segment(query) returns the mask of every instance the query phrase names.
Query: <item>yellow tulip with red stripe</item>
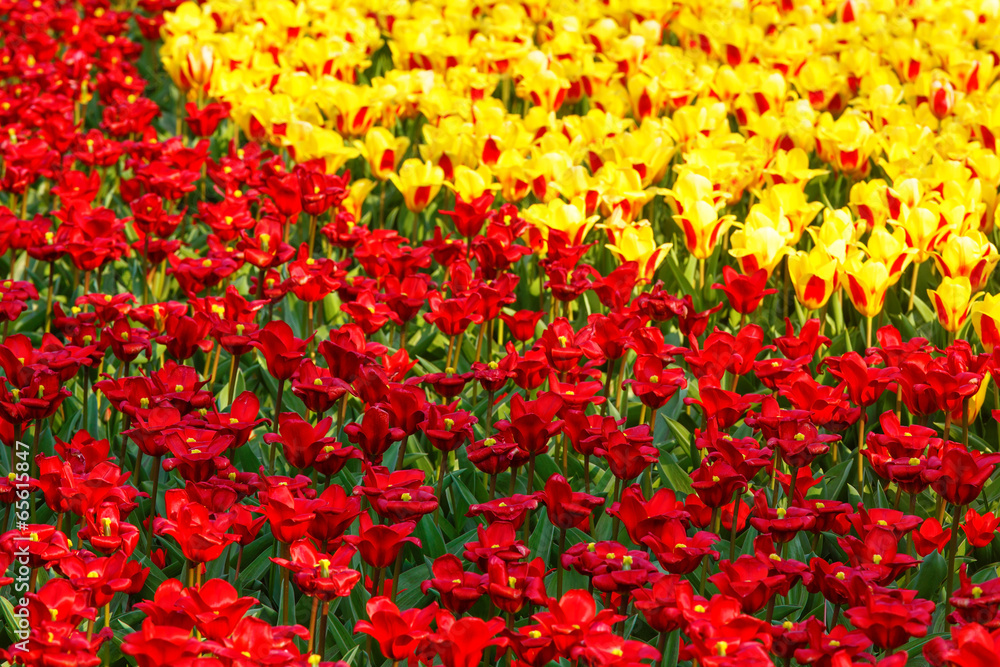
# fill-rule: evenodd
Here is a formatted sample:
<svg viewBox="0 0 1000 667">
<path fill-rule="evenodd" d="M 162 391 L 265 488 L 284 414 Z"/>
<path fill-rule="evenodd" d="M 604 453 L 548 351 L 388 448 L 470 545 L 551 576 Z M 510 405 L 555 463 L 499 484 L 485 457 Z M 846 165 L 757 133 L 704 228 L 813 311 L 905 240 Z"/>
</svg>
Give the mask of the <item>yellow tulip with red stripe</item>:
<svg viewBox="0 0 1000 667">
<path fill-rule="evenodd" d="M 372 176 L 381 181 L 389 179 L 390 175 L 395 172 L 410 142 L 406 136 L 395 137 L 388 129 L 378 126 L 369 130 L 363 142 L 357 140 L 355 144 L 368 163 Z"/>
<path fill-rule="evenodd" d="M 656 270 L 663 261 L 673 244 L 668 243 L 657 245 L 652 230 L 647 221 L 641 221 L 624 228 L 614 242 L 605 245 L 621 263 L 632 261 L 638 262 L 640 281 L 651 282 Z"/>
<path fill-rule="evenodd" d="M 875 317 L 883 308 L 887 290 L 892 284 L 890 273 L 886 265 L 881 262 L 870 259 L 866 261 L 847 268 L 845 272 L 845 279 L 848 289 L 848 296 L 860 314 L 867 318 Z"/>
<path fill-rule="evenodd" d="M 736 218 L 732 215 L 720 215 L 714 206 L 706 201 L 700 200 L 686 208 L 684 214 L 674 214 L 674 220 L 684 233 L 685 245 L 689 251 L 698 259 L 706 259 L 711 256 L 719 240 Z"/>
<path fill-rule="evenodd" d="M 939 321 L 947 332 L 957 332 L 965 322 L 969 312 L 970 299 L 973 293 L 968 278 L 949 278 L 945 277 L 936 290 L 928 290 L 927 293 L 933 305 Z"/>
<path fill-rule="evenodd" d="M 973 230 L 962 235 L 954 234 L 949 235 L 933 256 L 938 269 L 944 277 L 958 278 L 965 276 L 970 282 L 973 293 L 982 290 L 1000 258 L 997 249 L 981 231 Z"/>
<path fill-rule="evenodd" d="M 400 168 L 398 174 L 392 174 L 388 177 L 403 195 L 405 204 L 410 211 L 419 213 L 425 209 L 432 200 L 436 197 L 444 182 L 444 171 L 439 167 L 429 162 L 425 162 L 415 158 L 411 158 L 405 161 Z"/>
<path fill-rule="evenodd" d="M 823 307 L 838 288 L 838 261 L 819 248 L 814 248 L 808 252 L 799 251 L 789 254 L 787 259 L 789 275 L 798 300 L 804 307 L 810 310 L 815 310 Z"/>
<path fill-rule="evenodd" d="M 974 302 L 970 310 L 970 316 L 973 327 L 986 352 L 992 352 L 1000 343 L 1000 294 L 994 295 L 986 294 L 983 298 Z"/>
</svg>

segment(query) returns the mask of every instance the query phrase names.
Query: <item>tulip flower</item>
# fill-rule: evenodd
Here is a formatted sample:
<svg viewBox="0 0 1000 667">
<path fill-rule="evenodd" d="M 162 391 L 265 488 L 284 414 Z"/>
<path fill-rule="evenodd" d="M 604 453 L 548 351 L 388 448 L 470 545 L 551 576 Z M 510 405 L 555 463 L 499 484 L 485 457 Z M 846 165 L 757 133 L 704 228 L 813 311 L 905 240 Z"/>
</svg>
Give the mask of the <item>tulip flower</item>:
<svg viewBox="0 0 1000 667">
<path fill-rule="evenodd" d="M 965 322 L 968 314 L 972 290 L 967 278 L 952 278 L 946 277 L 936 290 L 928 290 L 927 293 L 933 305 L 939 321 L 945 330 L 952 333 L 957 332 Z"/>
<path fill-rule="evenodd" d="M 933 551 L 943 554 L 946 547 L 950 541 L 951 537 L 951 529 L 943 529 L 939 521 L 935 518 L 931 518 L 922 523 L 920 527 L 912 533 L 914 545 L 917 554 L 923 557 L 929 554 Z"/>
<path fill-rule="evenodd" d="M 545 567 L 541 558 L 537 558 L 527 563 L 517 563 L 505 561 L 498 557 L 490 557 L 487 570 L 488 580 L 487 593 L 494 604 L 502 611 L 509 613 L 517 613 L 528 603 L 542 605 L 548 601 L 544 585 Z"/>
<path fill-rule="evenodd" d="M 376 407 L 365 412 L 361 422 L 347 425 L 344 430 L 351 442 L 357 444 L 364 454 L 367 461 L 376 465 L 381 463 L 384 454 L 394 442 L 402 440 L 406 435 L 405 431 L 393 426 L 388 411 L 381 407 Z"/>
<path fill-rule="evenodd" d="M 404 162 L 397 173 L 389 174 L 388 177 L 402 194 L 407 208 L 414 213 L 418 213 L 424 210 L 427 206 L 437 195 L 444 182 L 444 171 L 439 167 L 412 157 Z"/>
<path fill-rule="evenodd" d="M 788 253 L 788 269 L 790 278 L 798 300 L 805 307 L 811 311 L 823 307 L 838 288 L 838 263 L 836 259 L 831 257 L 822 249 L 818 247 L 807 253 L 799 251 Z"/>
<path fill-rule="evenodd" d="M 516 540 L 516 531 L 513 524 L 505 521 L 497 521 L 487 526 L 477 525 L 478 542 L 468 542 L 464 546 L 463 558 L 473 563 L 481 572 L 486 573 L 493 558 L 497 558 L 503 561 L 518 561 L 526 557 L 530 552 L 522 541 Z M 536 502 L 538 498 L 531 496 Z"/>
<path fill-rule="evenodd" d="M 988 280 L 1000 257 L 996 248 L 982 232 L 973 230 L 963 235 L 950 234 L 934 255 L 935 263 L 944 278 L 968 278 L 973 293 L 984 289 Z"/>
<path fill-rule="evenodd" d="M 775 221 L 759 208 L 748 216 L 744 226 L 731 235 L 731 243 L 730 254 L 737 259 L 744 274 L 749 275 L 761 269 L 765 270 L 768 278 L 789 251 L 786 236 L 775 226 Z"/>
<path fill-rule="evenodd" d="M 712 284 L 713 289 L 722 290 L 726 295 L 732 308 L 743 315 L 748 315 L 755 311 L 765 296 L 776 293 L 777 289 L 765 289 L 769 273 L 762 268 L 748 275 L 741 275 L 729 266 L 723 266 L 723 271 L 724 284 Z"/>
<path fill-rule="evenodd" d="M 982 454 L 978 452 L 968 452 L 959 447 L 948 449 L 939 459 L 935 458 L 924 476 L 930 482 L 933 489 L 947 501 L 959 507 L 970 505 L 979 495 L 985 483 L 993 473 L 996 463 L 1000 461 L 1000 454 Z"/>
<path fill-rule="evenodd" d="M 959 569 L 959 586 L 950 599 L 954 612 L 949 616 L 949 620 L 965 627 L 980 623 L 994 631 L 1000 619 L 997 610 L 998 592 L 996 580 L 988 580 L 975 584 L 968 575 L 968 565 L 964 562 Z"/>
<path fill-rule="evenodd" d="M 928 600 L 916 600 L 916 591 L 901 588 L 899 596 L 877 593 L 868 593 L 864 606 L 854 607 L 846 611 L 846 615 L 853 625 L 865 633 L 874 644 L 887 651 L 893 651 L 912 637 L 922 637 L 926 635 L 935 604 Z"/>
<path fill-rule="evenodd" d="M 1000 295 L 986 294 L 983 299 L 974 301 L 971 305 L 969 315 L 977 335 L 984 348 L 988 352 L 992 352 L 1000 342 Z"/>
<path fill-rule="evenodd" d="M 861 315 L 869 320 L 868 334 L 867 341 L 871 345 L 871 321 L 883 308 L 886 293 L 892 282 L 892 278 L 886 266 L 880 262 L 870 260 L 858 266 L 849 268 L 846 272 L 846 280 L 848 288 L 848 295 L 855 307 Z"/>
<path fill-rule="evenodd" d="M 761 610 L 777 592 L 776 587 L 785 579 L 780 575 L 769 576 L 768 567 L 754 556 L 745 555 L 732 562 L 724 560 L 719 563 L 721 572 L 708 578 L 724 595 L 728 595 L 738 600 L 744 613 L 751 614 Z"/>
<path fill-rule="evenodd" d="M 671 574 L 687 574 L 696 570 L 706 555 L 718 559 L 719 554 L 710 547 L 719 540 L 718 536 L 706 531 L 697 532 L 693 537 L 688 537 L 682 523 L 677 520 L 669 520 L 656 527 L 655 531 L 643 537 L 642 544 L 649 548 L 666 571 Z"/>
<path fill-rule="evenodd" d="M 320 505 L 320 501 L 293 496 L 287 486 L 278 486 L 268 494 L 267 501 L 262 509 L 267 517 L 273 534 L 277 540 L 285 544 L 289 544 L 300 539 L 306 534 L 310 522 L 315 516 L 315 508 Z"/>
<path fill-rule="evenodd" d="M 179 602 L 179 606 L 193 619 L 199 632 L 209 639 L 220 640 L 230 635 L 248 610 L 257 603 L 257 599 L 250 597 L 239 597 L 235 588 L 223 579 L 213 579 L 204 583 L 201 587 L 189 589 L 186 595 Z"/>
<path fill-rule="evenodd" d="M 354 628 L 355 632 L 369 635 L 377 642 L 383 655 L 393 661 L 405 660 L 413 656 L 420 641 L 430 634 L 430 627 L 438 606 L 433 603 L 422 609 L 410 609 L 402 612 L 386 597 L 374 597 L 365 604 L 365 610 L 370 621 L 358 621 Z"/>
<path fill-rule="evenodd" d="M 395 525 L 385 526 L 373 524 L 367 514 L 361 514 L 360 527 L 358 536 L 346 536 L 344 540 L 356 547 L 365 563 L 375 568 L 385 568 L 390 565 L 399 557 L 399 553 L 406 543 L 411 543 L 419 547 L 421 543 L 417 538 L 410 536 L 416 524 L 412 521 L 406 521 Z"/>
<path fill-rule="evenodd" d="M 651 282 L 656 271 L 672 247 L 670 243 L 657 246 L 653 236 L 652 227 L 640 224 L 626 227 L 617 237 L 612 244 L 605 245 L 620 262 L 636 261 L 639 265 L 639 278 L 645 282 Z"/>
<path fill-rule="evenodd" d="M 364 142 L 356 142 L 357 147 L 367 162 L 372 176 L 381 181 L 386 181 L 394 173 L 409 145 L 409 140 L 406 136 L 396 137 L 384 127 L 377 126 L 368 130 Z"/>
<path fill-rule="evenodd" d="M 730 215 L 719 216 L 717 209 L 709 202 L 702 200 L 696 200 L 681 213 L 676 213 L 673 220 L 679 225 L 684 233 L 685 246 L 697 259 L 708 259 L 714 251 L 718 241 L 734 221 L 736 216 Z"/>
<path fill-rule="evenodd" d="M 977 548 L 985 547 L 992 541 L 1000 524 L 1000 518 L 995 518 L 992 512 L 982 515 L 977 512 L 973 508 L 969 508 L 965 513 L 964 522 L 962 529 L 970 545 Z"/>
<path fill-rule="evenodd" d="M 594 508 L 604 503 L 604 499 L 573 491 L 567 480 L 558 474 L 553 474 L 546 483 L 544 491 L 537 492 L 535 497 L 546 506 L 546 510 L 550 521 L 554 526 L 564 531 L 581 523 L 589 517 Z"/>
<path fill-rule="evenodd" d="M 484 592 L 484 577 L 479 574 L 464 571 L 461 562 L 458 557 L 452 554 L 445 554 L 435 559 L 432 565 L 433 578 L 424 580 L 421 585 L 421 590 L 425 595 L 430 590 L 435 590 L 440 597 L 442 606 L 456 614 L 462 614 L 472 607 L 481 597 Z"/>
</svg>

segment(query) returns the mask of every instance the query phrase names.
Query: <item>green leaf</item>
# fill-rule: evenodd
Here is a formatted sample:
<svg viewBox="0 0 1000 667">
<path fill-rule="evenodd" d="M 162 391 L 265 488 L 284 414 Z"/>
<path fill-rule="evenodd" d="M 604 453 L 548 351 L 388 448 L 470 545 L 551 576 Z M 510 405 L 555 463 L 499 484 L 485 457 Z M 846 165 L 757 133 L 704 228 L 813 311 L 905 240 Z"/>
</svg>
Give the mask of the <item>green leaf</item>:
<svg viewBox="0 0 1000 667">
<path fill-rule="evenodd" d="M 947 575 L 947 561 L 935 550 L 925 557 L 918 569 L 917 575 L 910 587 L 917 589 L 919 597 L 931 600 L 938 599 L 938 594 Z"/>
<path fill-rule="evenodd" d="M 671 462 L 662 465 L 663 472 L 669 483 L 669 487 L 675 491 L 686 494 L 693 493 L 690 477 L 678 464 Z"/>
</svg>

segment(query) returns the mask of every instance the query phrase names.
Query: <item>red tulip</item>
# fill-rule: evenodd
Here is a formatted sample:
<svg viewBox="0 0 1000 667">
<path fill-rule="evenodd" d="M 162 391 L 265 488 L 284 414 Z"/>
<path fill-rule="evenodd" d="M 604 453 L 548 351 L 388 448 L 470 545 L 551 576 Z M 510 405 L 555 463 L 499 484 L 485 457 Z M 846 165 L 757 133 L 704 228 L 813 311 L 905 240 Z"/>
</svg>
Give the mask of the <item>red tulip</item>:
<svg viewBox="0 0 1000 667">
<path fill-rule="evenodd" d="M 712 285 L 713 289 L 722 290 L 726 295 L 732 308 L 743 315 L 748 315 L 755 311 L 765 296 L 776 293 L 777 289 L 765 289 L 769 275 L 765 269 L 760 269 L 749 275 L 742 275 L 728 265 L 722 268 L 724 285 L 717 283 Z"/>
<path fill-rule="evenodd" d="M 280 382 L 290 379 L 299 366 L 312 337 L 302 340 L 296 338 L 288 324 L 280 320 L 272 320 L 261 329 L 252 345 L 260 351 L 265 359 L 268 371 L 272 376 Z"/>
<path fill-rule="evenodd" d="M 408 521 L 386 526 L 373 524 L 367 514 L 361 514 L 358 536 L 348 535 L 344 538 L 346 542 L 356 547 L 365 563 L 372 567 L 384 568 L 389 566 L 395 561 L 404 545 L 410 543 L 418 547 L 422 545 L 420 540 L 410 535 L 416 527 L 415 521 Z"/>
<path fill-rule="evenodd" d="M 461 562 L 458 557 L 452 554 L 444 554 L 435 559 L 432 565 L 433 577 L 422 582 L 421 589 L 425 595 L 432 589 L 438 593 L 442 606 L 455 614 L 461 614 L 469 610 L 483 595 L 485 588 L 485 577 L 479 574 L 464 571 Z"/>
<path fill-rule="evenodd" d="M 430 626 L 437 611 L 437 605 L 433 603 L 420 609 L 412 609 L 401 612 L 395 604 L 385 597 L 373 597 L 365 604 L 369 621 L 361 620 L 355 625 L 354 632 L 371 636 L 378 644 L 383 656 L 393 661 L 407 660 L 412 659 L 421 641 L 430 635 Z"/>
<path fill-rule="evenodd" d="M 942 555 L 951 538 L 951 528 L 943 529 L 940 523 L 937 519 L 932 517 L 924 521 L 919 528 L 912 533 L 915 549 L 918 555 L 922 557 L 926 556 L 935 550 Z"/>
<path fill-rule="evenodd" d="M 1000 454 L 983 454 L 977 451 L 968 452 L 960 447 L 951 447 L 940 458 L 932 457 L 928 462 L 928 468 L 923 474 L 924 479 L 930 482 L 933 490 L 949 502 L 957 506 L 970 505 L 980 494 L 984 485 L 994 471 L 995 465 L 1000 459 Z"/>
<path fill-rule="evenodd" d="M 913 637 L 926 637 L 935 605 L 929 600 L 915 599 L 917 591 L 908 589 L 895 589 L 892 594 L 868 593 L 864 606 L 854 607 L 847 610 L 845 614 L 852 624 L 866 634 L 873 643 L 884 650 L 893 651 Z"/>
<path fill-rule="evenodd" d="M 544 491 L 537 492 L 535 496 L 539 501 L 545 504 L 549 520 L 557 529 L 564 530 L 577 526 L 588 519 L 594 508 L 604 503 L 604 499 L 578 492 L 574 492 L 565 478 L 558 474 L 553 474 L 546 483 Z"/>
<path fill-rule="evenodd" d="M 752 614 L 764 608 L 768 601 L 778 592 L 778 588 L 785 578 L 780 575 L 772 575 L 767 565 L 753 556 L 745 555 L 732 562 L 724 560 L 719 563 L 721 572 L 708 578 L 723 595 L 727 595 L 738 600 L 744 613 Z"/>
<path fill-rule="evenodd" d="M 273 562 L 292 571 L 293 580 L 298 588 L 305 594 L 325 602 L 350 595 L 353 588 L 361 579 L 360 573 L 348 567 L 355 552 L 352 547 L 341 546 L 332 554 L 324 553 L 316 549 L 309 540 L 299 540 L 290 545 L 288 558 L 271 558 Z"/>
<path fill-rule="evenodd" d="M 985 547 L 992 541 L 1000 524 L 1000 518 L 995 517 L 992 511 L 982 516 L 974 508 L 969 508 L 966 512 L 962 529 L 970 545 L 977 548 Z"/>
</svg>

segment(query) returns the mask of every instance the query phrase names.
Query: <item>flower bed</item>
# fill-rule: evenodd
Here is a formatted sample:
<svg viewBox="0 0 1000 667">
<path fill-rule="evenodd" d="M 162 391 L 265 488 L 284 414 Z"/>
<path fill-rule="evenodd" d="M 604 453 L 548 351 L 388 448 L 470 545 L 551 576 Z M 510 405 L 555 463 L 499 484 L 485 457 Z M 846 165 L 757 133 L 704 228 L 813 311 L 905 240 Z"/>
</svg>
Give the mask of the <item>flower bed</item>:
<svg viewBox="0 0 1000 667">
<path fill-rule="evenodd" d="M 0 322 L 0 440 L 9 450 L 0 459 L 0 603 L 8 664 L 155 667 L 476 665 L 621 667 L 643 665 L 992 665 L 1000 657 L 997 444 L 1000 295 L 996 295 L 997 122 L 1000 9 L 988 2 L 773 0 L 753 3 L 699 2 L 239 2 L 0 0 Z"/>
</svg>

